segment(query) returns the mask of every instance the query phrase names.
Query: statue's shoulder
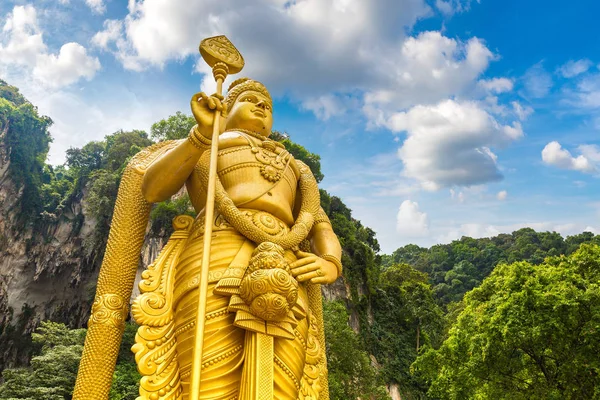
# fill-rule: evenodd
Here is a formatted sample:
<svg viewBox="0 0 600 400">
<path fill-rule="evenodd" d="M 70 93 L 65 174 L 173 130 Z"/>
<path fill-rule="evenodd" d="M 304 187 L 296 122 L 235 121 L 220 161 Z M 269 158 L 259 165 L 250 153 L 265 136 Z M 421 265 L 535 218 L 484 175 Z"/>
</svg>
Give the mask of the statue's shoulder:
<svg viewBox="0 0 600 400">
<path fill-rule="evenodd" d="M 171 140 L 159 142 L 145 148 L 140 151 L 132 157 L 128 164 L 128 167 L 142 173 L 157 159 L 187 139 L 181 139 L 179 140 Z"/>
</svg>

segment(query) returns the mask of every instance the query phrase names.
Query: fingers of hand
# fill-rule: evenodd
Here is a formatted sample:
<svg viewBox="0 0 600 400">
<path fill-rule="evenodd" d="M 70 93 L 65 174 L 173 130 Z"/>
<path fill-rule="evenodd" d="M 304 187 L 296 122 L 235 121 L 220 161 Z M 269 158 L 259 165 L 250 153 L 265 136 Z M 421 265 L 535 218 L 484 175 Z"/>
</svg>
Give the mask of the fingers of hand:
<svg viewBox="0 0 600 400">
<path fill-rule="evenodd" d="M 308 252 L 306 252 L 299 250 L 296 252 L 296 256 L 299 258 L 314 257 L 315 255 L 315 254 Z"/>
<path fill-rule="evenodd" d="M 291 269 L 292 275 L 296 277 L 303 274 L 319 269 L 319 265 L 315 264 L 308 264 L 310 265 L 296 267 Z"/>
<path fill-rule="evenodd" d="M 320 269 L 318 269 L 298 276 L 296 277 L 297 281 L 302 282 L 313 279 L 314 278 L 318 278 L 322 277 L 322 273 Z"/>
<path fill-rule="evenodd" d="M 326 284 L 330 283 L 327 277 L 316 277 L 312 279 L 311 278 L 311 283 L 316 284 Z"/>
<path fill-rule="evenodd" d="M 316 261 L 316 257 L 314 256 L 310 257 L 308 257 L 299 259 L 290 264 L 290 268 L 292 269 L 296 268 L 313 263 Z"/>
</svg>

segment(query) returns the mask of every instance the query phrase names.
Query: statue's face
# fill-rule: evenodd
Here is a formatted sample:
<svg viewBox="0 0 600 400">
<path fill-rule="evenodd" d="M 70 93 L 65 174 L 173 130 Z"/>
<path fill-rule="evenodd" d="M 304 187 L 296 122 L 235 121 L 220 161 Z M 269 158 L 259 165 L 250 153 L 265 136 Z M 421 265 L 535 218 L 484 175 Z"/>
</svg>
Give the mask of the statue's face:
<svg viewBox="0 0 600 400">
<path fill-rule="evenodd" d="M 232 108 L 228 112 L 225 129 L 244 129 L 256 132 L 266 137 L 270 135 L 273 123 L 272 110 L 269 99 L 258 91 L 245 91 L 238 96 Z"/>
</svg>

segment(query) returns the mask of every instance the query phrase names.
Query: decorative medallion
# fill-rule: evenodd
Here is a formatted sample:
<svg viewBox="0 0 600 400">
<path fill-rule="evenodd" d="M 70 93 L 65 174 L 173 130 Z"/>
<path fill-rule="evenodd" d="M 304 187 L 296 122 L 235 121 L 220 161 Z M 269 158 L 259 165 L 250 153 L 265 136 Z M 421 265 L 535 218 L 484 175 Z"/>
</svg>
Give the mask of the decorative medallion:
<svg viewBox="0 0 600 400">
<path fill-rule="evenodd" d="M 255 154 L 256 159 L 263 164 L 260 169 L 261 175 L 270 182 L 276 182 L 280 180 L 289 160 L 289 153 L 281 153 L 285 155 L 276 154 L 264 148 L 256 147 L 252 147 L 251 151 Z"/>
</svg>

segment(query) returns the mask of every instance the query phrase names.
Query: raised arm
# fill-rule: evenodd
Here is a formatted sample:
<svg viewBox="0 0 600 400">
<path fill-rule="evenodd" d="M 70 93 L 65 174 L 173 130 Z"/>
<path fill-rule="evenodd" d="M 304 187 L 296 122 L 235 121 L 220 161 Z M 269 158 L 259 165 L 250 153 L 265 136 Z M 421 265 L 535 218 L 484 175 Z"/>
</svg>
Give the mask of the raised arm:
<svg viewBox="0 0 600 400">
<path fill-rule="evenodd" d="M 191 131 L 187 140 L 182 140 L 180 144 L 152 163 L 145 173 L 142 185 L 142 193 L 147 202 L 153 203 L 166 200 L 176 193 L 184 184 L 190 175 L 203 152 L 210 148 L 213 123 L 215 112 L 223 111 L 222 97 L 217 95 L 208 96 L 201 92 L 194 95 L 191 100 L 191 110 L 198 124 Z"/>
</svg>

